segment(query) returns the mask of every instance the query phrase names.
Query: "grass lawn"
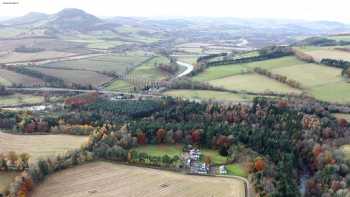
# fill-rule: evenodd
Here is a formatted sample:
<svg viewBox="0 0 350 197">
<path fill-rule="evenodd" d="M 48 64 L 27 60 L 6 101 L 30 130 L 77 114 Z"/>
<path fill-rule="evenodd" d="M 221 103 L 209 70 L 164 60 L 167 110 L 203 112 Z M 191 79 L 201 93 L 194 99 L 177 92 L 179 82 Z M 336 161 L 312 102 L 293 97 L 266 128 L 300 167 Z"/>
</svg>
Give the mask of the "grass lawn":
<svg viewBox="0 0 350 197">
<path fill-rule="evenodd" d="M 181 156 L 182 152 L 183 145 L 179 145 L 149 145 L 141 146 L 131 149 L 134 150 L 141 153 L 141 152 L 146 153 L 153 156 L 162 156 L 166 154 L 171 157 L 176 155 Z"/>
<path fill-rule="evenodd" d="M 350 160 L 350 145 L 345 145 L 342 147 L 342 151 L 343 150 L 345 154 L 347 159 Z"/>
<path fill-rule="evenodd" d="M 0 78 L 0 85 L 7 86 L 11 86 L 12 84 L 10 81 L 5 78 L 1 77 Z"/>
<path fill-rule="evenodd" d="M 316 50 L 306 51 L 306 53 L 314 57 L 315 60 L 319 62 L 323 59 L 326 58 L 341 60 L 350 61 L 350 53 L 348 52 L 338 50 L 330 49 L 326 49 L 320 48 L 322 49 Z"/>
<path fill-rule="evenodd" d="M 148 61 L 132 70 L 130 74 L 128 74 L 132 77 L 151 80 L 161 80 L 166 78 L 168 76 L 167 75 L 161 72 L 156 66 L 158 64 L 164 63 L 165 64 L 170 62 L 171 61 L 167 58 L 162 56 L 158 56 L 149 61 Z"/>
<path fill-rule="evenodd" d="M 7 105 L 24 104 L 31 104 L 40 103 L 44 101 L 44 98 L 41 96 L 37 96 L 25 94 L 13 94 L 15 95 L 4 96 L 0 96 L 0 106 L 3 105 Z"/>
<path fill-rule="evenodd" d="M 113 91 L 117 91 L 126 92 L 133 91 L 132 89 L 132 85 L 127 82 L 128 81 L 121 80 L 117 80 L 112 83 L 112 84 L 105 88 L 106 90 Z"/>
<path fill-rule="evenodd" d="M 333 115 L 337 118 L 342 119 L 346 119 L 344 120 L 350 121 L 350 114 L 337 113 L 333 113 Z"/>
<path fill-rule="evenodd" d="M 246 95 L 235 94 L 227 92 L 214 91 L 204 90 L 187 90 L 183 89 L 185 90 L 171 90 L 164 92 L 164 95 L 176 97 L 180 97 L 188 99 L 192 99 L 211 100 L 230 101 L 237 102 L 241 102 L 250 101 L 254 98 L 252 96 Z"/>
<path fill-rule="evenodd" d="M 201 151 L 203 155 L 211 158 L 212 163 L 217 164 L 225 164 L 227 162 L 227 158 L 223 156 L 221 156 L 217 150 L 207 149 L 201 149 Z"/>
<path fill-rule="evenodd" d="M 126 72 L 127 68 L 130 67 L 130 68 L 139 64 L 147 59 L 149 57 L 138 55 L 128 55 L 114 54 L 112 55 L 108 55 L 96 57 L 89 58 L 85 59 L 68 61 L 52 63 L 45 65 L 46 66 L 51 67 L 64 68 L 83 69 L 95 71 L 103 71 L 121 73 L 119 74 Z"/>
<path fill-rule="evenodd" d="M 350 41 L 350 35 L 340 35 L 342 36 L 336 35 L 338 36 L 330 36 L 327 38 L 339 41 Z"/>
<path fill-rule="evenodd" d="M 219 79 L 211 81 L 209 81 L 210 84 L 214 86 L 221 87 L 231 90 L 238 90 L 261 93 L 263 92 L 270 91 L 282 93 L 300 93 L 300 91 L 296 89 L 290 87 L 284 84 L 272 79 L 270 79 L 264 76 L 256 74 L 245 74 L 243 75 L 238 75 Z"/>
<path fill-rule="evenodd" d="M 19 176 L 19 172 L 6 172 L 0 171 L 0 194 L 1 194 L 6 191 L 11 183 L 18 174 Z"/>
<path fill-rule="evenodd" d="M 243 177 L 247 177 L 248 175 L 248 173 L 241 165 L 237 164 L 229 164 L 231 165 L 226 165 L 227 171 L 228 169 L 228 174 L 231 175 L 239 176 Z"/>
<path fill-rule="evenodd" d="M 349 104 L 350 102 L 350 83 L 349 83 L 342 81 L 338 81 L 340 82 L 330 83 L 325 85 L 314 87 L 311 90 L 311 95 L 312 95 L 318 99 L 323 101 L 336 102 L 336 103 Z"/>
<path fill-rule="evenodd" d="M 341 75 L 342 70 L 337 68 L 331 67 L 315 64 L 299 64 L 301 65 L 297 65 L 286 67 L 274 69 L 273 68 L 272 73 L 278 74 L 282 75 L 299 82 L 305 87 L 310 87 L 315 86 L 332 83 L 335 82 L 340 81 L 342 80 Z"/>
<path fill-rule="evenodd" d="M 286 57 L 273 59 L 269 60 L 253 62 L 252 63 L 238 64 L 224 65 L 220 66 L 210 67 L 203 72 L 194 77 L 193 80 L 202 81 L 208 81 L 225 77 L 242 74 L 242 72 L 246 72 L 247 71 L 252 70 L 257 67 L 258 67 L 270 70 L 272 69 L 291 66 L 293 65 L 302 64 L 302 61 L 299 60 L 294 57 L 290 56 L 291 57 Z"/>
</svg>

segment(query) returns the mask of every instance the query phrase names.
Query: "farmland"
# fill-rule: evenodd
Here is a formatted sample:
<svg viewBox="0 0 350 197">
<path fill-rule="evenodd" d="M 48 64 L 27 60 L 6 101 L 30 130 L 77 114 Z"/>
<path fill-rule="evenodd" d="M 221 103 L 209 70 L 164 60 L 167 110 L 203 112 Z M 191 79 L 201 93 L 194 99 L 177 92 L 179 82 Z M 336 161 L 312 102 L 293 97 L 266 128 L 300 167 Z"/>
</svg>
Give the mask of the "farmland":
<svg viewBox="0 0 350 197">
<path fill-rule="evenodd" d="M 145 79 L 152 80 L 160 80 L 164 79 L 168 77 L 167 74 L 164 73 L 159 70 L 156 66 L 159 64 L 165 64 L 169 63 L 169 59 L 165 58 L 167 57 L 160 56 L 158 56 L 154 58 L 137 67 L 131 71 L 129 75 L 132 77 Z"/>
<path fill-rule="evenodd" d="M 166 145 L 149 145 L 145 146 L 140 146 L 136 148 L 132 149 L 138 152 L 147 153 L 148 155 L 157 156 L 162 156 L 166 154 L 171 157 L 176 155 L 179 156 L 182 154 L 182 150 L 183 146 L 181 145 L 172 145 L 174 146 Z"/>
<path fill-rule="evenodd" d="M 131 68 L 139 64 L 147 59 L 149 57 L 138 55 L 130 55 L 114 54 L 110 54 L 112 55 L 108 55 L 78 60 L 67 61 L 48 64 L 44 66 L 57 68 L 74 69 L 89 70 L 96 71 L 100 71 L 113 72 L 121 74 L 126 72 L 128 68 Z"/>
<path fill-rule="evenodd" d="M 10 184 L 15 178 L 19 173 L 17 172 L 6 172 L 0 171 L 0 195 L 7 190 L 7 188 Z"/>
<path fill-rule="evenodd" d="M 296 89 L 290 87 L 284 84 L 278 82 L 272 79 L 267 78 L 267 77 L 256 74 L 245 74 L 243 75 L 238 75 L 209 81 L 209 84 L 214 85 L 212 86 L 222 87 L 229 90 L 237 90 L 255 92 L 261 93 L 270 91 L 282 93 L 299 93 L 300 91 Z"/>
<path fill-rule="evenodd" d="M 350 145 L 346 145 L 342 147 L 343 150 L 345 154 L 347 159 L 350 160 Z"/>
<path fill-rule="evenodd" d="M 12 52 L 1 56 L 0 63 L 7 63 L 22 62 L 33 61 L 37 60 L 50 59 L 66 57 L 73 56 L 77 54 L 67 52 L 51 51 L 41 51 L 43 52 L 33 53 L 22 53 Z"/>
<path fill-rule="evenodd" d="M 33 69 L 45 74 L 48 75 L 63 79 L 66 84 L 70 85 L 74 83 L 76 84 L 91 85 L 95 87 L 103 84 L 111 80 L 112 80 L 112 78 L 102 74 L 91 71 L 73 70 L 58 69 L 44 68 L 33 68 Z"/>
<path fill-rule="evenodd" d="M 1 78 L 0 83 L 3 83 L 3 85 L 7 85 L 18 84 L 23 84 L 24 86 L 29 85 L 38 85 L 43 84 L 43 81 L 37 78 L 35 78 L 20 74 L 10 71 L 4 69 L 0 69 L 0 80 Z"/>
<path fill-rule="evenodd" d="M 250 101 L 252 100 L 252 96 L 229 93 L 229 92 L 214 91 L 204 90 L 170 90 L 163 93 L 165 95 L 176 97 L 180 97 L 188 99 L 192 99 L 211 100 L 228 101 L 228 102 L 232 101 L 233 102 L 243 102 Z"/>
<path fill-rule="evenodd" d="M 97 197 L 102 196 L 131 196 L 135 197 L 148 196 L 190 196 L 194 197 L 205 196 L 236 197 L 245 197 L 244 183 L 239 180 L 228 178 L 221 178 L 194 176 L 183 175 L 171 172 L 157 170 L 130 166 L 119 165 L 103 162 L 95 162 L 63 171 L 51 176 L 33 192 L 33 197 L 45 197 L 49 195 L 52 197 L 60 196 L 73 197 L 87 196 L 92 194 Z"/>
<path fill-rule="evenodd" d="M 1 96 L 0 99 L 0 106 L 5 105 L 26 104 L 33 104 L 40 103 L 44 101 L 44 97 L 40 96 L 29 95 L 25 94 L 21 94 L 17 93 L 18 94 L 15 94 L 7 96 Z"/>
<path fill-rule="evenodd" d="M 111 91 L 119 91 L 126 92 L 131 91 L 133 90 L 133 86 L 126 81 L 120 80 L 116 80 L 114 81 L 107 87 L 104 89 Z"/>
<path fill-rule="evenodd" d="M 34 161 L 42 157 L 46 157 L 51 156 L 58 154 L 63 154 L 65 151 L 79 148 L 87 139 L 87 137 L 76 136 L 62 135 L 16 135 L 0 132 L 0 153 L 6 153 L 10 151 L 14 151 L 17 153 L 28 153 L 31 157 L 31 161 Z"/>
<path fill-rule="evenodd" d="M 323 59 L 329 58 L 330 59 L 335 59 L 340 60 L 350 61 L 350 53 L 348 52 L 341 51 L 333 49 L 317 49 L 319 50 L 306 51 L 306 53 L 314 57 L 315 60 L 319 62 Z"/>
</svg>

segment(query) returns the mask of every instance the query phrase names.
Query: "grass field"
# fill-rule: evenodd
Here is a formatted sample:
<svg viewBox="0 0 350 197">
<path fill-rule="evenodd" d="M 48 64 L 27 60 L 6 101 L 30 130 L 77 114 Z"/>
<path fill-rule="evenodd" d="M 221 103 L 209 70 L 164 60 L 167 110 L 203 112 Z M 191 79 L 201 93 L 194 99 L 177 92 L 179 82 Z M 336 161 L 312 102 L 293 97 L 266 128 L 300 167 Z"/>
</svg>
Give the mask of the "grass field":
<svg viewBox="0 0 350 197">
<path fill-rule="evenodd" d="M 146 153 L 153 156 L 162 156 L 166 154 L 169 156 L 174 156 L 176 155 L 181 156 L 182 152 L 183 145 L 149 145 L 145 146 L 140 146 L 136 148 L 132 149 L 133 150 L 134 150 L 141 153 L 141 152 Z"/>
<path fill-rule="evenodd" d="M 312 95 L 318 99 L 325 101 L 334 102 L 344 104 L 350 104 L 350 83 L 349 83 L 342 81 L 338 81 L 340 82 L 330 83 L 325 85 L 313 87 L 311 90 L 311 95 Z"/>
<path fill-rule="evenodd" d="M 111 55 L 108 55 L 90 58 L 78 60 L 51 63 L 44 66 L 59 68 L 68 68 L 98 71 L 115 72 L 121 74 L 126 72 L 128 67 L 133 67 L 139 64 L 147 59 L 149 57 L 138 55 L 127 55 L 115 54 Z"/>
<path fill-rule="evenodd" d="M 77 54 L 72 53 L 55 51 L 42 51 L 44 52 L 32 53 L 22 53 L 12 52 L 6 55 L 2 55 L 0 61 L 0 63 L 6 63 L 23 62 L 39 60 L 46 59 L 51 59 L 65 57 L 76 55 Z"/>
<path fill-rule="evenodd" d="M 272 79 L 270 79 L 264 76 L 256 74 L 246 74 L 244 75 L 238 75 L 209 81 L 209 85 L 210 84 L 214 86 L 221 87 L 231 90 L 237 90 L 261 93 L 263 92 L 270 91 L 282 93 L 300 93 L 300 91 L 296 89 L 290 87 L 284 84 L 278 82 Z"/>
<path fill-rule="evenodd" d="M 346 155 L 347 159 L 349 159 L 350 161 L 350 145 L 346 145 L 342 147 L 343 150 Z"/>
<path fill-rule="evenodd" d="M 8 190 L 8 187 L 19 173 L 17 172 L 8 172 L 0 171 L 0 197 L 1 195 L 1 194 L 7 190 Z"/>
<path fill-rule="evenodd" d="M 243 182 L 237 179 L 186 175 L 166 171 L 115 164 L 104 162 L 94 162 L 62 171 L 51 176 L 33 192 L 32 197 L 59 197 L 63 196 L 68 197 L 80 197 L 93 196 L 97 197 L 116 196 L 135 197 L 148 196 L 171 197 L 175 196 L 190 197 L 216 196 L 225 197 L 245 197 L 245 190 Z"/>
<path fill-rule="evenodd" d="M 6 153 L 10 151 L 14 151 L 17 153 L 27 153 L 31 155 L 31 161 L 33 161 L 43 157 L 51 156 L 57 154 L 63 153 L 68 150 L 75 149 L 79 148 L 86 140 L 87 142 L 87 137 L 78 136 L 60 135 L 16 135 L 0 132 L 0 153 Z"/>
<path fill-rule="evenodd" d="M 41 96 L 37 96 L 25 94 L 13 94 L 15 95 L 4 96 L 0 96 L 0 106 L 8 105 L 25 104 L 33 104 L 40 103 L 44 101 L 44 97 Z"/>
<path fill-rule="evenodd" d="M 350 41 L 350 35 L 338 35 L 336 36 L 330 36 L 327 38 L 340 41 Z"/>
<path fill-rule="evenodd" d="M 127 92 L 132 91 L 132 87 L 134 87 L 126 81 L 122 80 L 116 80 L 107 87 L 104 89 L 111 91 L 116 91 Z"/>
<path fill-rule="evenodd" d="M 73 83 L 87 85 L 91 84 L 91 85 L 96 87 L 105 83 L 112 80 L 112 78 L 108 76 L 98 73 L 91 71 L 70 70 L 59 69 L 41 68 L 32 68 L 47 75 L 48 75 L 63 79 L 64 81 L 67 85 L 71 85 Z"/>
<path fill-rule="evenodd" d="M 258 67 L 270 70 L 272 69 L 291 66 L 291 65 L 302 64 L 302 61 L 299 60 L 294 57 L 282 57 L 284 58 L 270 59 L 272 60 L 259 61 L 250 63 L 242 64 L 238 64 L 226 65 L 211 67 L 207 69 L 202 73 L 199 74 L 193 78 L 193 80 L 202 81 L 208 81 L 234 75 L 238 75 L 242 73 L 250 70 L 250 71 L 257 67 Z"/>
<path fill-rule="evenodd" d="M 248 173 L 241 165 L 237 164 L 229 164 L 231 165 L 226 165 L 227 171 L 228 169 L 228 174 L 231 175 L 239 176 L 243 177 L 247 177 L 248 175 Z"/>
<path fill-rule="evenodd" d="M 291 79 L 295 80 L 299 82 L 305 87 L 309 87 L 327 84 L 332 83 L 339 81 L 341 81 L 341 74 L 342 70 L 337 68 L 320 65 L 314 64 L 299 64 L 301 65 L 297 65 L 280 68 L 274 69 L 273 68 L 272 73 L 280 74 L 281 75 L 286 76 L 290 79 Z"/>
<path fill-rule="evenodd" d="M 167 75 L 159 70 L 156 66 L 157 64 L 161 64 L 162 63 L 166 64 L 170 62 L 170 60 L 165 57 L 161 56 L 158 56 L 149 61 L 148 61 L 132 70 L 129 75 L 138 78 L 146 79 L 151 80 L 161 80 L 167 78 Z"/>
<path fill-rule="evenodd" d="M 245 102 L 250 101 L 254 98 L 252 96 L 246 95 L 235 94 L 227 92 L 214 91 L 204 90 L 170 90 L 163 93 L 164 95 L 176 97 L 180 97 L 188 99 L 192 99 L 211 100 L 227 101 L 238 102 Z"/>
<path fill-rule="evenodd" d="M 22 84 L 25 86 L 28 85 L 39 85 L 44 83 L 41 79 L 35 78 L 30 77 L 25 75 L 20 74 L 10 71 L 4 69 L 0 69 L 0 83 L 4 83 L 3 85 Z"/>
<path fill-rule="evenodd" d="M 341 51 L 332 49 L 322 49 L 318 50 L 306 51 L 306 53 L 314 57 L 315 60 L 319 62 L 323 59 L 327 58 L 341 60 L 350 61 L 350 53 L 348 52 Z"/>
<path fill-rule="evenodd" d="M 350 114 L 336 113 L 332 114 L 337 118 L 344 119 L 348 121 L 350 121 Z"/>
</svg>

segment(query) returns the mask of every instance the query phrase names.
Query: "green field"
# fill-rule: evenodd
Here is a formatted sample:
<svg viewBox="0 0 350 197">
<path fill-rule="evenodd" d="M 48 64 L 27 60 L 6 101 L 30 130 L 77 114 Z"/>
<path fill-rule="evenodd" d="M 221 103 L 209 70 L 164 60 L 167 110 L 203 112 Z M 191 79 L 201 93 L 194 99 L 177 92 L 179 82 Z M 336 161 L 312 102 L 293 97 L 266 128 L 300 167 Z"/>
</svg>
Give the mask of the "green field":
<svg viewBox="0 0 350 197">
<path fill-rule="evenodd" d="M 332 59 L 341 60 L 350 61 L 350 52 L 347 52 L 333 49 L 329 48 L 316 48 L 315 50 L 305 51 L 305 52 L 313 57 L 314 57 L 315 60 L 319 62 L 323 59 L 327 58 Z"/>
<path fill-rule="evenodd" d="M 350 145 L 345 145 L 342 147 L 342 151 L 343 150 L 345 154 L 347 159 L 350 160 Z"/>
<path fill-rule="evenodd" d="M 111 91 L 115 91 L 128 92 L 133 90 L 133 86 L 130 85 L 127 81 L 121 80 L 116 80 L 107 87 L 104 89 Z"/>
<path fill-rule="evenodd" d="M 204 157 L 210 157 L 212 163 L 215 164 L 225 164 L 227 162 L 227 158 L 223 156 L 220 155 L 217 150 L 207 149 L 201 149 L 201 151 Z"/>
<path fill-rule="evenodd" d="M 229 90 L 236 90 L 253 92 L 260 93 L 267 92 L 271 91 L 281 93 L 300 93 L 300 91 L 294 88 L 292 88 L 275 80 L 266 77 L 261 75 L 255 74 L 246 74 L 242 75 L 238 75 L 209 81 L 209 84 L 214 85 L 212 86 L 222 87 Z"/>
<path fill-rule="evenodd" d="M 248 173 L 241 165 L 237 164 L 228 164 L 230 165 L 226 165 L 227 170 L 229 175 L 233 175 L 237 176 L 246 177 L 248 176 Z"/>
<path fill-rule="evenodd" d="M 0 69 L 0 82 L 2 85 L 6 85 L 19 84 L 23 84 L 24 86 L 29 85 L 41 85 L 44 83 L 41 79 L 35 78 L 25 75 L 19 74 L 15 72 L 9 71 L 4 69 Z"/>
<path fill-rule="evenodd" d="M 0 78 L 0 85 L 5 86 L 11 86 L 12 84 L 10 81 L 5 78 L 1 77 Z"/>
<path fill-rule="evenodd" d="M 131 149 L 141 153 L 146 153 L 153 156 L 162 156 L 166 154 L 172 157 L 176 155 L 180 157 L 182 153 L 183 149 L 182 151 L 183 146 L 181 145 L 148 145 L 144 146 L 140 146 L 136 148 Z"/>
<path fill-rule="evenodd" d="M 286 67 L 289 66 L 298 64 L 302 64 L 302 61 L 299 60 L 294 57 L 282 57 L 284 58 L 270 59 L 272 60 L 259 61 L 250 63 L 242 64 L 236 64 L 219 66 L 211 67 L 207 69 L 202 73 L 199 74 L 193 78 L 193 80 L 200 81 L 208 81 L 234 75 L 238 75 L 242 73 L 243 72 L 251 71 L 255 68 L 258 67 L 270 70 L 276 68 Z"/>
<path fill-rule="evenodd" d="M 336 82 L 342 80 L 341 75 L 342 70 L 337 68 L 331 67 L 315 64 L 299 64 L 301 65 L 297 65 L 286 67 L 274 69 L 273 68 L 272 73 L 279 74 L 285 76 L 286 76 L 290 79 L 296 80 L 300 83 L 305 87 L 309 87 L 327 84 Z"/>
<path fill-rule="evenodd" d="M 234 93 L 216 91 L 204 90 L 171 90 L 164 92 L 164 95 L 176 97 L 181 97 L 187 99 L 192 99 L 213 100 L 224 101 L 241 102 L 246 102 L 251 101 L 253 97 L 248 95 L 232 94 Z"/>
<path fill-rule="evenodd" d="M 164 73 L 159 70 L 156 66 L 158 64 L 162 64 L 162 63 L 166 64 L 170 62 L 170 60 L 165 57 L 161 56 L 158 56 L 148 61 L 132 70 L 129 75 L 130 77 L 134 77 L 137 79 L 157 80 L 161 80 L 167 78 L 168 76 Z"/>
<path fill-rule="evenodd" d="M 133 67 L 139 64 L 144 61 L 149 57 L 138 55 L 129 55 L 115 54 L 111 54 L 113 55 L 108 55 L 96 57 L 89 58 L 85 59 L 68 61 L 52 63 L 51 63 L 44 66 L 59 68 L 67 68 L 87 70 L 98 71 L 114 72 L 119 73 L 121 74 L 126 72 L 128 68 L 129 67 Z"/>
<path fill-rule="evenodd" d="M 7 190 L 8 190 L 8 186 L 12 183 L 16 176 L 20 174 L 17 172 L 6 172 L 0 171 L 0 194 L 1 194 Z"/>
<path fill-rule="evenodd" d="M 311 95 L 312 95 L 318 99 L 325 101 L 334 102 L 344 104 L 350 104 L 350 83 L 344 82 L 345 81 L 340 81 L 338 82 L 332 83 L 320 86 L 314 87 L 311 90 Z"/>
<path fill-rule="evenodd" d="M 16 94 L 12 95 L 6 96 L 1 96 L 0 99 L 0 106 L 8 105 L 25 104 L 33 104 L 40 103 L 44 101 L 44 98 L 41 96 L 37 96 L 25 94 Z"/>
<path fill-rule="evenodd" d="M 350 35 L 338 35 L 336 36 L 330 36 L 327 38 L 339 41 L 350 41 Z"/>
</svg>

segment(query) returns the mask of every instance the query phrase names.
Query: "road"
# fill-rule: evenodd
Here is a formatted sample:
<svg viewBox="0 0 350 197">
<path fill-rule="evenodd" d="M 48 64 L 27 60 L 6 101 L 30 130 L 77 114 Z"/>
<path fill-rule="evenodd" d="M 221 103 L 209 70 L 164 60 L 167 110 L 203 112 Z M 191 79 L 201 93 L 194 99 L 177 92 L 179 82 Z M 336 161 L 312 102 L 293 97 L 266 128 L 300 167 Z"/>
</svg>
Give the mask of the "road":
<svg viewBox="0 0 350 197">
<path fill-rule="evenodd" d="M 193 66 L 193 65 L 183 62 L 177 61 L 176 63 L 180 66 L 186 67 L 186 70 L 183 72 L 177 75 L 176 78 L 179 78 L 187 75 L 192 72 L 194 67 Z"/>
<path fill-rule="evenodd" d="M 119 95 L 121 94 L 126 95 L 130 95 L 138 97 L 146 97 L 159 98 L 162 96 L 147 94 L 131 93 L 114 91 L 100 90 L 89 90 L 75 89 L 61 88 L 57 88 L 43 87 L 41 88 L 7 88 L 8 90 L 21 91 L 31 91 L 50 92 L 68 92 L 87 93 L 92 93 L 97 92 L 105 94 L 112 94 Z"/>
</svg>

